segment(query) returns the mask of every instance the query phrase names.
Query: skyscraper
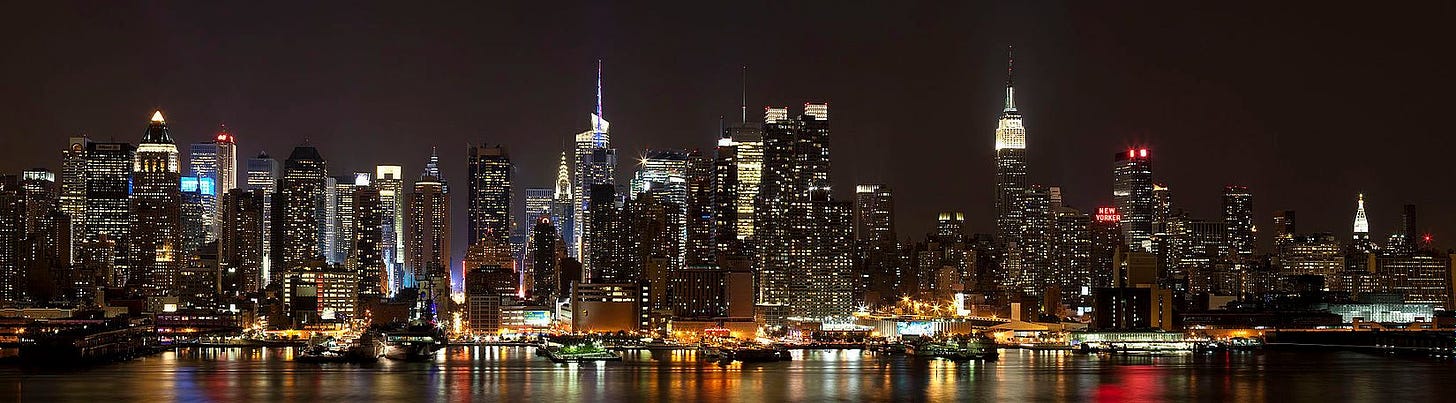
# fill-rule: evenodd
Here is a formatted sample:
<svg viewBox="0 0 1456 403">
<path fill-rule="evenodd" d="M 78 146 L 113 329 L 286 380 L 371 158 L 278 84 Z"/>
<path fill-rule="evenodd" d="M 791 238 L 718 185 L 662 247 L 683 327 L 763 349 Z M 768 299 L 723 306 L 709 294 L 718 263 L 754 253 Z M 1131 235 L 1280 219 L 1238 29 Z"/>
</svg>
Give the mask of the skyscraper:
<svg viewBox="0 0 1456 403">
<path fill-rule="evenodd" d="M 858 248 L 858 262 L 861 291 L 874 293 L 874 301 L 887 300 L 896 294 L 897 271 L 889 257 L 898 249 L 897 237 L 895 230 L 893 193 L 889 185 L 877 184 L 863 184 L 856 187 L 854 206 L 854 231 L 856 244 Z"/>
<path fill-rule="evenodd" d="M 219 238 L 219 263 L 225 291 L 230 291 L 234 296 L 260 291 L 264 283 L 263 263 L 264 259 L 263 244 L 267 237 L 264 228 L 266 213 L 264 202 L 266 198 L 265 190 L 259 189 L 246 190 L 234 189 L 223 196 L 222 204 L 223 208 Z"/>
<path fill-rule="evenodd" d="M 823 318 L 847 316 L 855 308 L 854 291 L 853 205 L 849 202 L 832 200 L 827 186 L 810 191 L 808 196 L 794 202 L 794 214 L 790 221 L 794 236 L 790 239 L 789 266 L 791 280 L 788 284 L 790 317 Z"/>
<path fill-rule="evenodd" d="M 558 234 L 565 244 L 568 256 L 574 258 L 579 258 L 577 244 L 579 240 L 577 236 L 579 221 L 578 206 L 574 192 L 568 163 L 566 157 L 566 153 L 562 152 L 559 162 L 552 203 L 552 213 Z"/>
<path fill-rule="evenodd" d="M 685 235 L 683 239 L 684 256 L 683 261 L 685 267 L 714 265 L 716 261 L 716 243 L 713 236 L 714 190 L 712 185 L 713 179 L 713 161 L 695 149 L 689 153 L 686 177 L 686 197 L 684 208 L 685 221 L 683 226 Z"/>
<path fill-rule="evenodd" d="M 448 300 L 451 288 L 450 259 L 451 227 L 449 198 L 443 180 L 427 170 L 413 186 L 413 191 L 406 197 L 405 254 L 405 266 L 423 293 L 428 292 L 437 303 Z"/>
<path fill-rule="evenodd" d="M 129 260 L 128 256 L 132 217 L 130 202 L 132 173 L 134 163 L 135 147 L 129 143 L 107 142 L 91 142 L 86 150 L 86 183 L 84 241 L 95 246 L 110 245 L 112 250 L 108 253 L 94 250 L 93 256 L 110 256 L 113 262 L 107 266 L 116 272 L 98 274 L 112 281 L 108 286 L 123 286 L 128 276 Z M 103 237 L 107 242 L 100 242 Z"/>
<path fill-rule="evenodd" d="M 554 189 L 548 188 L 531 187 L 525 189 L 525 194 L 524 207 L 520 222 L 525 223 L 524 230 L 528 233 L 535 224 L 538 218 L 543 214 L 551 216 L 554 199 Z M 552 219 L 554 223 L 558 218 L 553 216 Z"/>
<path fill-rule="evenodd" d="M 680 213 L 687 204 L 688 194 L 688 170 L 690 159 L 687 152 L 680 150 L 648 150 L 633 177 L 628 197 L 635 198 L 644 193 L 651 193 L 657 201 L 672 205 Z M 667 218 L 673 221 L 673 227 L 685 232 L 687 215 L 675 214 Z M 682 250 L 672 254 L 673 268 L 678 268 L 685 257 Z M 675 235 L 676 245 L 683 246 L 686 241 L 686 232 Z"/>
<path fill-rule="evenodd" d="M 304 267 L 323 258 L 319 243 L 325 208 L 324 204 L 325 194 L 331 190 L 326 188 L 326 162 L 316 148 L 308 145 L 302 145 L 294 148 L 289 157 L 285 162 L 277 193 L 273 201 L 274 248 L 269 283 L 282 281 L 285 272 Z"/>
<path fill-rule="evenodd" d="M 214 138 L 214 143 L 216 147 L 216 187 L 218 195 L 224 195 L 229 191 L 238 187 L 237 178 L 237 158 L 235 137 L 224 125 L 220 125 L 219 131 Z"/>
<path fill-rule="evenodd" d="M 513 169 L 509 155 L 503 146 L 479 145 L 468 147 L 467 157 L 468 173 L 467 206 L 468 242 L 473 245 L 488 237 L 495 237 L 494 241 L 502 245 L 506 244 L 511 233 L 512 175 Z"/>
<path fill-rule="evenodd" d="M 638 262 L 633 261 L 636 240 L 631 239 L 630 229 L 627 224 L 628 220 L 619 202 L 615 187 L 610 184 L 599 184 L 592 187 L 588 201 L 590 208 L 583 216 L 581 229 L 584 234 L 583 242 L 590 244 L 595 243 L 597 247 L 584 249 L 586 262 L 583 266 L 583 276 L 586 282 L 595 283 L 614 283 L 636 281 L 626 272 L 637 268 Z"/>
<path fill-rule="evenodd" d="M 1365 204 L 1363 194 L 1357 194 L 1357 208 L 1354 219 L 1353 227 L 1352 246 L 1357 250 L 1368 253 L 1375 249 L 1369 233 L 1369 224 L 1365 208 Z"/>
<path fill-rule="evenodd" d="M 278 161 L 268 156 L 267 152 L 262 152 L 257 157 L 248 159 L 247 164 L 246 190 L 261 190 L 263 195 L 262 201 L 263 205 L 263 268 L 259 275 L 261 279 L 260 286 L 266 286 L 271 277 L 269 273 L 272 261 L 273 251 L 272 247 L 273 235 L 273 202 L 281 172 Z"/>
<path fill-rule="evenodd" d="M 725 137 L 733 157 L 732 163 L 733 177 L 731 183 L 725 182 L 724 186 L 731 186 L 732 194 L 733 199 L 724 201 L 725 206 L 730 204 L 735 208 L 732 224 L 736 238 L 741 242 L 746 241 L 755 235 L 754 213 L 763 173 L 764 154 L 763 127 L 749 123 L 745 120 L 738 125 L 728 127 L 725 131 Z M 725 143 L 720 139 L 720 145 Z"/>
<path fill-rule="evenodd" d="M 1131 251 L 1151 251 L 1149 240 L 1151 236 L 1155 203 L 1151 167 L 1151 159 L 1147 148 L 1130 148 L 1126 152 L 1114 153 L 1114 184 L 1113 195 L 1114 203 L 1121 216 L 1121 225 L 1126 244 Z"/>
<path fill-rule="evenodd" d="M 335 204 L 334 215 L 332 222 L 334 226 L 333 237 L 329 259 L 333 263 L 342 264 L 347 261 L 351 253 L 356 227 L 354 210 L 355 206 L 354 194 L 361 175 L 363 182 L 368 185 L 370 174 L 366 172 L 357 172 L 351 175 L 333 177 L 332 187 L 330 189 Z"/>
<path fill-rule="evenodd" d="M 81 239 L 84 231 L 86 199 L 86 169 L 87 163 L 86 152 L 90 144 L 91 140 L 83 135 L 78 137 L 70 137 L 68 146 L 62 153 L 62 164 L 59 181 L 60 191 L 60 210 L 70 217 L 73 237 L 72 244 L 78 244 L 84 240 Z"/>
<path fill-rule="evenodd" d="M 855 203 L 855 238 L 857 242 L 876 247 L 886 247 L 894 244 L 896 239 L 893 210 L 894 206 L 892 189 L 887 185 L 881 184 L 864 184 L 856 186 Z"/>
<path fill-rule="evenodd" d="M 829 121 L 826 104 L 805 104 L 804 113 L 798 119 L 788 119 L 787 108 L 767 108 L 763 133 L 763 177 L 754 214 L 759 273 L 759 304 L 787 305 L 787 315 L 817 317 L 848 315 L 853 287 L 853 205 L 830 199 Z"/>
<path fill-rule="evenodd" d="M 20 246 L 24 238 L 25 209 L 24 204 L 24 191 L 21 187 L 19 178 L 14 175 L 2 175 L 0 179 L 0 301 L 9 302 L 17 302 L 28 299 L 26 273 Z"/>
<path fill-rule="evenodd" d="M 1297 234 L 1296 219 L 1296 215 L 1294 210 L 1282 210 L 1276 212 L 1274 216 L 1274 237 L 1276 249 L 1288 242 Z"/>
<path fill-rule="evenodd" d="M 1026 132 L 1022 122 L 1022 116 L 1015 105 L 1014 88 L 1013 61 L 1010 48 L 1008 48 L 1007 79 L 1005 101 L 995 134 L 996 196 L 994 203 L 996 215 L 996 237 L 1003 244 L 1009 245 L 1020 241 L 1020 234 L 1025 208 L 1025 195 L 1027 188 L 1027 170 Z"/>
<path fill-rule="evenodd" d="M 136 151 L 132 176 L 131 208 L 132 220 L 129 257 L 132 272 L 128 281 L 143 287 L 149 295 L 175 294 L 176 279 L 188 257 L 181 254 L 182 232 L 181 223 L 180 162 L 177 149 L 162 114 L 158 109 L 153 115 Z"/>
<path fill-rule="evenodd" d="M 336 190 L 338 181 L 336 177 L 330 176 L 325 172 L 322 185 L 319 204 L 321 213 L 318 217 L 318 249 L 324 261 L 329 264 L 339 263 L 335 254 L 339 248 L 337 235 L 339 231 L 338 206 L 338 194 Z"/>
<path fill-rule="evenodd" d="M 738 181 L 736 144 L 726 130 L 716 146 L 713 164 L 712 190 L 713 208 L 713 236 L 717 252 L 727 256 L 740 256 L 744 254 L 744 243 L 738 239 L 737 188 Z"/>
<path fill-rule="evenodd" d="M 385 264 L 382 250 L 384 245 L 382 224 L 385 218 L 382 207 L 379 189 L 371 183 L 369 172 L 356 174 L 354 182 L 353 201 L 353 218 L 354 228 L 352 241 L 349 245 L 349 257 L 348 261 L 352 263 L 359 276 L 361 296 L 390 296 L 390 266 Z"/>
<path fill-rule="evenodd" d="M 528 297 L 541 303 L 554 304 L 561 296 L 557 287 L 561 282 L 560 260 L 565 258 L 564 244 L 557 233 L 549 214 L 537 214 L 530 235 L 526 262 L 527 266 L 526 270 L 530 279 Z M 581 281 L 580 277 L 572 280 Z"/>
<path fill-rule="evenodd" d="M 602 68 L 600 60 L 597 71 L 596 90 L 596 108 L 591 117 L 591 128 L 575 136 L 575 171 L 572 178 L 575 182 L 574 190 L 577 197 L 577 215 L 581 217 L 586 216 L 589 208 L 591 189 L 596 184 L 615 184 L 614 175 L 617 163 L 616 150 L 611 147 L 609 131 L 610 127 L 609 122 L 604 118 L 602 98 Z M 592 246 L 588 244 L 590 226 L 583 226 L 576 235 L 577 241 L 578 255 L 583 255 Z M 585 269 L 590 271 L 591 259 L 585 259 Z"/>
<path fill-rule="evenodd" d="M 219 192 L 220 172 L 220 142 L 211 141 L 191 144 L 189 148 L 189 171 L 188 175 L 197 185 L 198 200 L 202 207 L 201 211 L 201 222 L 205 237 L 204 242 L 211 241 L 217 239 L 219 230 L 220 210 L 219 199 L 223 193 Z"/>
<path fill-rule="evenodd" d="M 405 195 L 401 165 L 377 165 L 374 183 L 380 194 L 380 204 L 382 215 L 381 227 L 383 232 L 381 253 L 391 273 L 389 286 L 389 290 L 396 290 L 401 287 L 403 278 L 406 273 L 403 269 L 404 256 L 405 206 Z"/>
<path fill-rule="evenodd" d="M 1230 185 L 1225 187 L 1222 200 L 1224 221 L 1228 224 L 1228 235 L 1231 249 L 1242 258 L 1250 258 L 1253 254 L 1254 240 L 1253 208 L 1252 197 L 1246 186 Z"/>
<path fill-rule="evenodd" d="M 207 203 L 217 200 L 210 178 L 200 178 L 192 176 L 180 177 L 181 219 L 182 234 L 180 238 L 181 242 L 177 255 L 189 260 L 198 256 L 207 240 L 208 230 L 206 211 L 208 207 Z"/>
</svg>

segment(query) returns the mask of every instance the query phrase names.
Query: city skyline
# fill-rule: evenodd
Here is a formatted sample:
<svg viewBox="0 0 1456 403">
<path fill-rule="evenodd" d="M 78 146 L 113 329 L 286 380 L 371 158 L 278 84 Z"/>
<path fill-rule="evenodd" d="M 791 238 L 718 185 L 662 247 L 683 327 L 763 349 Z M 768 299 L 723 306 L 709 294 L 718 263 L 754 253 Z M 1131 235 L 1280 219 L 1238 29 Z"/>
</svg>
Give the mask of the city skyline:
<svg viewBox="0 0 1456 403">
<path fill-rule="evenodd" d="M 843 199 L 856 183 L 886 183 L 897 187 L 897 211 L 906 237 L 928 232 L 937 211 L 966 211 L 972 230 L 990 233 L 990 201 L 984 195 L 992 167 L 977 156 L 987 148 L 986 127 L 994 127 L 1005 45 L 1018 48 L 1018 102 L 1028 115 L 1030 182 L 1062 186 L 1068 203 L 1084 210 L 1110 204 L 1110 176 L 1080 174 L 1123 146 L 1147 143 L 1160 157 L 1157 182 L 1168 183 L 1197 216 L 1216 216 L 1222 187 L 1233 184 L 1248 186 L 1257 199 L 1256 225 L 1270 226 L 1273 210 L 1304 211 L 1304 227 L 1338 232 L 1347 227 L 1349 194 L 1366 193 L 1375 234 L 1396 230 L 1399 204 L 1436 205 L 1449 198 L 1402 172 L 1439 169 L 1433 152 L 1447 144 L 1440 136 L 1416 136 L 1409 168 L 1390 167 L 1377 156 L 1395 155 L 1363 134 L 1387 131 L 1430 132 L 1412 118 L 1394 123 L 1359 117 L 1332 126 L 1323 116 L 1355 116 L 1350 108 L 1379 108 L 1389 98 L 1423 109 L 1415 85 L 1349 86 L 1352 95 L 1338 106 L 1307 93 L 1340 82 L 1316 78 L 1379 76 L 1394 83 L 1413 79 L 1389 73 L 1398 67 L 1373 60 L 1411 59 L 1420 42 L 1392 41 L 1378 49 L 1358 41 L 1349 52 L 1372 56 L 1335 65 L 1310 50 L 1280 66 L 1259 66 L 1277 47 L 1302 38 L 1286 34 L 1261 36 L 1269 43 L 1234 43 L 1188 29 L 1161 26 L 1169 11 L 1146 10 L 1094 23 L 1041 9 L 996 9 L 1012 17 L 907 49 L 903 68 L 872 62 L 834 45 L 801 56 L 783 51 L 823 43 L 821 35 L 847 34 L 839 23 L 815 22 L 824 32 L 806 37 L 786 29 L 732 39 L 701 33 L 689 36 L 729 51 L 718 53 L 687 52 L 688 63 L 665 64 L 648 50 L 677 49 L 687 38 L 634 51 L 652 33 L 678 28 L 650 22 L 635 32 L 589 18 L 602 9 L 571 9 L 563 16 L 585 20 L 583 25 L 538 41 L 582 40 L 568 51 L 543 52 L 513 47 L 522 62 L 549 68 L 527 73 L 488 62 L 445 79 L 422 77 L 419 63 L 401 58 L 353 74 L 352 79 L 380 80 L 380 90 L 358 90 L 346 97 L 322 96 L 340 83 L 322 79 L 311 88 L 248 87 L 247 83 L 275 81 L 236 66 L 215 69 L 149 68 L 154 62 L 129 62 L 117 67 L 107 84 L 133 90 L 89 96 L 85 102 L 67 101 L 73 82 L 37 98 L 33 84 L 16 82 L 19 98 L 40 101 L 3 109 L 29 112 L 26 119 L 10 119 L 12 132 L 27 133 L 22 142 L 8 136 L 4 144 L 18 153 L 0 163 L 6 172 L 54 164 L 52 141 L 32 141 L 88 133 L 93 139 L 126 141 L 135 130 L 126 118 L 156 106 L 165 107 L 180 145 L 203 141 L 223 122 L 240 138 L 239 155 L 283 154 L 304 137 L 343 165 L 333 175 L 365 170 L 376 163 L 402 163 L 412 173 L 431 145 L 444 149 L 442 164 L 462 172 L 464 155 L 449 150 L 467 142 L 505 144 L 516 157 L 521 187 L 550 185 L 562 139 L 585 129 L 581 113 L 591 110 L 592 61 L 605 59 L 606 101 L 623 159 L 632 160 L 647 148 L 710 148 L 717 135 L 718 115 L 731 119 L 739 109 L 741 66 L 748 65 L 749 105 L 792 105 L 803 100 L 827 101 L 836 109 L 836 154 L 857 164 L 836 164 L 837 194 Z M 120 50 L 149 44 L 174 57 L 213 66 L 234 59 L 286 79 L 309 79 L 319 70 L 281 67 L 273 61 L 296 48 L 278 43 L 278 34 L 334 32 L 335 28 L 302 25 L 306 18 L 277 20 L 276 35 L 240 37 L 157 11 L 166 7 L 112 6 L 118 14 L 153 20 L 167 31 L 127 33 L 112 39 Z M 452 48 L 449 33 L 471 37 L 474 29 L 446 21 L 439 30 L 421 34 L 427 56 Z M 380 46 L 313 35 L 307 39 L 341 58 Z M 1040 18 L 1069 23 L 1052 34 L 995 29 Z M 1440 243 L 1456 217 L 1433 211 L 1423 218 Z M 7 76 L 52 83 L 62 76 L 17 64 Z M 17 46 L 63 46 L 84 38 L 85 32 L 67 32 Z M 1177 38 L 1202 40 L 1207 56 L 1166 51 Z M 1171 38 L 1127 40 L 1125 48 L 1109 47 L 1110 38 L 1171 29 Z M 1240 38 L 1275 31 L 1274 21 L 1245 21 Z M 186 41 L 149 41 L 184 34 L 219 41 L 221 50 Z M 569 33 L 593 27 L 616 40 L 572 38 Z M 948 172 L 959 180 L 951 185 L 921 178 L 928 172 Z M 825 11 L 852 19 L 872 11 L 849 7 Z M 1081 49 L 1070 32 L 1102 33 Z M 886 51 L 883 41 L 864 33 L 860 38 L 870 50 Z M 405 90 L 439 92 L 441 97 L 389 97 Z M 408 27 L 392 21 L 364 34 L 378 35 Z M 1342 34 L 1313 42 L 1322 51 L 1341 44 Z M 925 29 L 958 33 L 946 21 L 930 20 Z M 1189 23 L 1206 24 L 1233 17 L 1226 10 Z M 846 54 L 854 64 L 828 63 L 819 55 Z M 614 9 L 624 21 L 636 21 L 638 10 Z M 449 84 L 459 80 L 475 94 L 465 98 Z M 755 37 L 786 37 L 754 50 Z M 1235 157 L 1244 163 L 1213 170 L 1207 167 Z M 1321 10 L 1336 19 L 1352 18 L 1348 10 Z M 773 16 L 744 24 L 774 28 Z M 691 103 L 662 98 L 665 93 L 691 97 Z M 1421 38 L 1400 29 L 1379 35 Z M 808 12 L 808 6 L 786 6 L 788 14 Z M 1413 63 L 1403 69 L 1435 68 L 1431 63 Z M 315 69 L 322 59 L 310 57 L 301 60 Z M 177 5 L 178 13 L 195 11 L 196 5 Z M 486 55 L 470 53 L 467 60 L 489 61 Z M 1214 60 L 1225 70 L 1194 64 Z M 1369 150 L 1370 158 L 1340 157 Z M 308 96 L 289 95 L 304 89 L 320 91 Z M 391 136 L 419 130 L 426 136 Z M 324 10 L 300 11 L 315 18 Z M 906 17 L 890 12 L 889 22 Z"/>
<path fill-rule="evenodd" d="M 627 401 L 1304 400 L 1313 397 L 1436 399 L 1456 354 L 1456 247 L 1456 192 L 1438 184 L 1456 136 L 1446 135 L 1444 94 L 1456 89 L 1443 31 L 1456 4 L 1404 6 L 1030 3 L 845 3 L 826 0 L 725 4 L 163 3 L 25 3 L 10 8 L 26 20 L 0 26 L 0 50 L 20 57 L 0 69 L 0 227 L 0 378 L 19 400 L 194 400 L 223 399 Z"/>
</svg>

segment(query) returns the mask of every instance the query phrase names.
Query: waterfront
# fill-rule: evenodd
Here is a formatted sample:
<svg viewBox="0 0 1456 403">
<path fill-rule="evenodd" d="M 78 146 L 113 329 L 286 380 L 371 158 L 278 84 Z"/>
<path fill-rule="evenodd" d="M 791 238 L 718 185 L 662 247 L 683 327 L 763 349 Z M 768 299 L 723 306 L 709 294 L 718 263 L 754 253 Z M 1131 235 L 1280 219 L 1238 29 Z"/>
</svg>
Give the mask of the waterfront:
<svg viewBox="0 0 1456 403">
<path fill-rule="evenodd" d="M 487 401 L 841 401 L 1090 400 L 1181 401 L 1185 400 L 1250 401 L 1306 400 L 1317 395 L 1341 401 L 1435 401 L 1456 391 L 1456 365 L 1446 361 L 1389 357 L 1349 352 L 1264 352 L 1156 357 L 1115 357 L 1044 351 L 1003 350 L 1000 360 L 989 362 L 924 361 L 902 357 L 883 357 L 855 350 L 795 350 L 793 362 L 722 366 L 697 360 L 693 352 L 630 352 L 621 363 L 554 364 L 521 347 L 451 347 L 433 362 L 382 361 L 372 365 L 295 363 L 286 348 L 201 348 L 172 351 L 127 362 L 68 369 L 0 368 L 0 399 L 20 401 Z"/>
</svg>

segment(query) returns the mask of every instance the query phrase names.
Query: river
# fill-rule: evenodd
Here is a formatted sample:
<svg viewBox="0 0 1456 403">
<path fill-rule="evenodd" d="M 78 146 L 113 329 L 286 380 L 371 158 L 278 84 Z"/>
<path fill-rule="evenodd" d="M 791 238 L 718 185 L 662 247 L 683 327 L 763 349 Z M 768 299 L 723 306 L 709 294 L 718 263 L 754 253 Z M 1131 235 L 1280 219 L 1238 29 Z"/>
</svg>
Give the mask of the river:
<svg viewBox="0 0 1456 403">
<path fill-rule="evenodd" d="M 721 365 L 697 360 L 692 352 L 629 352 L 621 363 L 554 364 L 523 347 L 450 347 L 433 362 L 380 362 L 372 365 L 294 363 L 288 350 L 277 348 L 185 348 L 127 362 L 63 369 L 0 367 L 0 401 L 79 402 L 142 401 L 312 401 L 319 402 L 418 401 L 464 402 L 469 401 L 709 401 L 732 402 L 828 401 L 1310 401 L 1450 401 L 1456 398 L 1456 364 L 1430 359 L 1390 357 L 1350 352 L 1239 352 L 1167 357 L 1114 357 L 1043 351 L 1003 350 L 999 361 L 962 363 L 881 356 L 857 350 L 794 351 L 794 362 Z"/>
</svg>

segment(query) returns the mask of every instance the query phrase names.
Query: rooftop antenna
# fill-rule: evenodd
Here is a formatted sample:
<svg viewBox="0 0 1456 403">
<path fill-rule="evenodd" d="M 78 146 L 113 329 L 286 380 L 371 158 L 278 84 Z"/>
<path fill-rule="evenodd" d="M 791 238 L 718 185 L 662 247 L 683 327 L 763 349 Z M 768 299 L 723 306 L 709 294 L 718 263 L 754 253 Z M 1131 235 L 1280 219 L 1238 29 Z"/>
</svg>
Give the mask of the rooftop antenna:
<svg viewBox="0 0 1456 403">
<path fill-rule="evenodd" d="M 741 107 L 741 123 L 746 124 L 747 122 L 746 118 L 747 114 L 747 89 L 748 85 L 747 76 L 747 66 L 743 65 L 741 68 L 742 82 L 742 95 L 740 107 Z"/>
</svg>

